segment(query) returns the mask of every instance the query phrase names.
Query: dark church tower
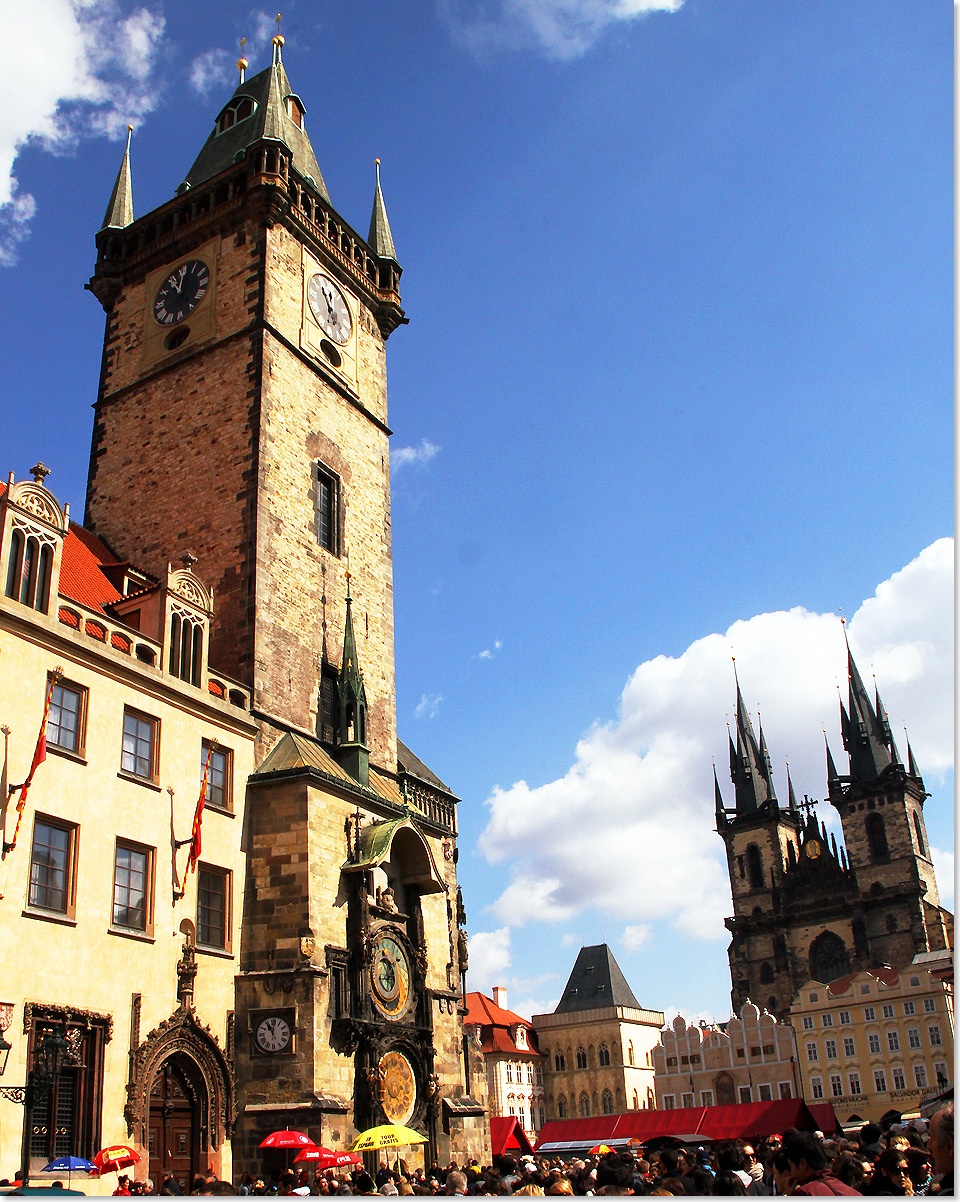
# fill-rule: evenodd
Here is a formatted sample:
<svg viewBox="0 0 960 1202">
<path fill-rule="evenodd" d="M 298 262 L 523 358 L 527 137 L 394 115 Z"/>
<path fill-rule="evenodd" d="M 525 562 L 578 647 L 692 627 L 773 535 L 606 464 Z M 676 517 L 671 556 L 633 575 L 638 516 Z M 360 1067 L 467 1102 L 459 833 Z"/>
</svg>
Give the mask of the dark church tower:
<svg viewBox="0 0 960 1202">
<path fill-rule="evenodd" d="M 842 736 L 850 757 L 849 774 L 840 776 L 827 746 L 828 798 L 841 815 L 847 852 L 817 819 L 810 798 L 798 804 L 788 775 L 789 804 L 783 809 L 776 798 L 764 736 L 757 739 L 737 685 L 737 741 L 729 740 L 731 773 L 736 793 L 734 809 L 726 809 L 715 774 L 717 829 L 726 846 L 734 914 L 725 922 L 732 935 L 729 951 L 734 1012 L 750 998 L 782 1019 L 800 986 L 810 978 L 826 982 L 867 967 L 907 965 L 917 953 L 952 945 L 952 916 L 941 909 L 922 814 L 924 787 L 910 751 L 907 768 L 901 763 L 880 698 L 872 706 L 848 648 L 850 688 L 849 712 L 841 705 Z"/>
</svg>

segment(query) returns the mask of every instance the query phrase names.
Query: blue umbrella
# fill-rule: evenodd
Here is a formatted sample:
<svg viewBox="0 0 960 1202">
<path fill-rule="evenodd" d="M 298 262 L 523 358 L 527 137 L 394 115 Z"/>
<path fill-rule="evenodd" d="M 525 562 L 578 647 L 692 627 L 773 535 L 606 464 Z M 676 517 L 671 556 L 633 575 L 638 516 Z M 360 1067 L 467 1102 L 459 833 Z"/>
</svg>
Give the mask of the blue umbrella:
<svg viewBox="0 0 960 1202">
<path fill-rule="evenodd" d="M 48 1163 L 41 1171 L 53 1173 L 78 1171 L 89 1172 L 96 1167 L 91 1161 L 73 1156 L 64 1156 L 56 1159 Z"/>
</svg>

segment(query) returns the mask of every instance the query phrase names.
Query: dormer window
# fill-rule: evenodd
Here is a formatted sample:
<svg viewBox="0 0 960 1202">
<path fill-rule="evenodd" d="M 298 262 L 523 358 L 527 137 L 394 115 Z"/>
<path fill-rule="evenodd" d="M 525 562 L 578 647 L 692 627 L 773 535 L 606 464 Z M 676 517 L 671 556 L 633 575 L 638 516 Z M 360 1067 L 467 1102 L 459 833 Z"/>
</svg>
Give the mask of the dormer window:
<svg viewBox="0 0 960 1202">
<path fill-rule="evenodd" d="M 288 116 L 298 128 L 303 129 L 303 123 L 304 109 L 297 97 L 292 96 L 288 96 L 285 101 Z"/>
<path fill-rule="evenodd" d="M 221 113 L 217 120 L 215 131 L 219 134 L 224 132 L 236 124 L 250 117 L 255 110 L 255 105 L 252 99 L 248 97 L 241 97 L 228 105 Z"/>
</svg>

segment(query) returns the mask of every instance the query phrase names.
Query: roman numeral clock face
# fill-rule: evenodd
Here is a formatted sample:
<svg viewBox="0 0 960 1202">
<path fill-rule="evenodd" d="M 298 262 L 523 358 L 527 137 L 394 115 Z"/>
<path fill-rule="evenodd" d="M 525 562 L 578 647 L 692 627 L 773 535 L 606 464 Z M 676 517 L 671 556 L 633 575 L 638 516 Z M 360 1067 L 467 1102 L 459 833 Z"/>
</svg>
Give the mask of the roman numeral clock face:
<svg viewBox="0 0 960 1202">
<path fill-rule="evenodd" d="M 158 291 L 154 304 L 154 315 L 157 322 L 165 326 L 176 324 L 195 310 L 205 295 L 210 283 L 210 269 L 203 261 L 190 260 L 177 267 L 165 280 Z"/>
</svg>

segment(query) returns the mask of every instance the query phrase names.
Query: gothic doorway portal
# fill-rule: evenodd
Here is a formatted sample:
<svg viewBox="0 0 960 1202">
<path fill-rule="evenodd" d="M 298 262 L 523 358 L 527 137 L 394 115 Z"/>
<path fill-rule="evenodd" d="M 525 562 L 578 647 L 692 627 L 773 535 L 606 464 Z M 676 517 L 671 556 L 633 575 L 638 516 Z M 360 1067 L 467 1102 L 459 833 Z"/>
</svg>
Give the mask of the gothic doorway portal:
<svg viewBox="0 0 960 1202">
<path fill-rule="evenodd" d="M 174 1176 L 183 1194 L 189 1194 L 193 1176 L 198 1170 L 199 1152 L 200 1100 L 185 1058 L 181 1056 L 173 1056 L 162 1064 L 156 1074 L 151 1088 L 148 1125 L 149 1173 L 155 1192 L 159 1194 L 161 1178 L 168 1172 Z"/>
</svg>

